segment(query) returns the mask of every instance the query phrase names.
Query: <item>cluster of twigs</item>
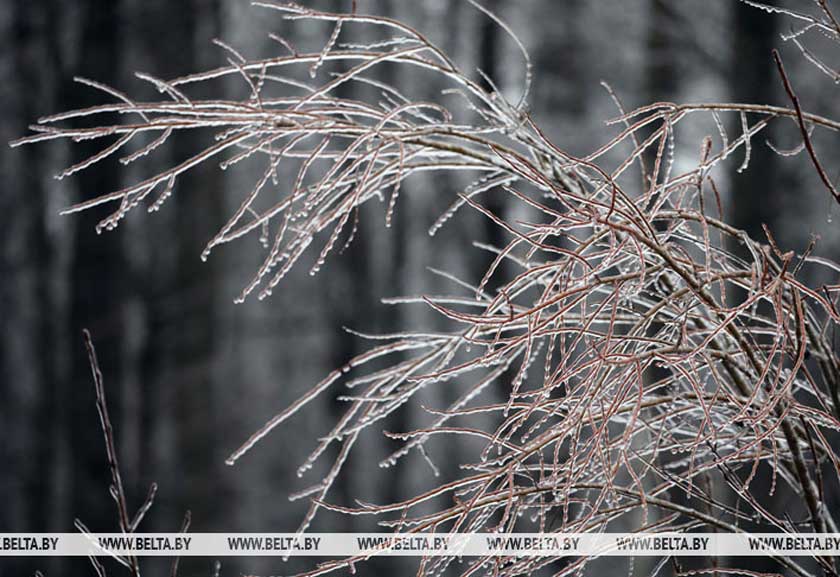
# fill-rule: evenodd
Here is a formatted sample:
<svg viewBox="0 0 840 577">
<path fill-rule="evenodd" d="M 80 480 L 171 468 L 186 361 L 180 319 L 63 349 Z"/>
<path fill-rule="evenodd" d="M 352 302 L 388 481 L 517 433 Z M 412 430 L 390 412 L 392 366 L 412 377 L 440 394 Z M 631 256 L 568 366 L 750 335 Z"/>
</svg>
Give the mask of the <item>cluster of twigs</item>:
<svg viewBox="0 0 840 577">
<path fill-rule="evenodd" d="M 103 435 L 106 454 L 111 481 L 108 491 L 116 506 L 117 519 L 120 532 L 124 534 L 135 533 L 154 503 L 158 488 L 157 484 L 153 482 L 144 501 L 133 516 L 130 515 L 120 469 L 117 445 L 108 407 L 106 391 L 104 381 L 91 335 L 86 328 L 83 332 L 83 338 L 93 379 L 97 411 Z M 111 554 L 110 557 L 128 570 L 132 577 L 140 577 L 141 573 L 139 560 L 136 556 Z M 91 555 L 89 559 L 98 577 L 106 577 L 107 573 L 105 567 L 97 556 Z M 180 531 L 185 534 L 189 529 L 192 513 L 188 510 L 185 514 Z M 180 557 L 174 557 L 170 567 L 170 577 L 177 577 Z M 90 531 L 78 517 L 75 521 L 76 528 L 82 533 L 88 535 Z"/>
<path fill-rule="evenodd" d="M 145 204 L 153 212 L 168 198 L 179 176 L 197 164 L 224 156 L 222 169 L 249 158 L 263 158 L 264 173 L 228 222 L 207 244 L 204 258 L 218 245 L 253 234 L 265 243 L 265 261 L 239 297 L 266 296 L 316 241 L 313 274 L 336 247 L 353 241 L 361 204 L 379 199 L 389 224 L 404 180 L 421 171 L 466 171 L 476 179 L 430 229 L 431 234 L 466 205 L 495 222 L 510 236 L 483 278 L 457 282 L 470 293 L 417 299 L 452 321 L 452 332 L 383 334 L 378 345 L 338 369 L 263 427 L 229 458 L 231 465 L 269 432 L 342 379 L 349 390 L 346 412 L 299 469 L 303 474 L 335 443 L 341 447 L 326 477 L 294 497 L 312 500 L 300 530 L 305 531 L 319 509 L 380 516 L 382 525 L 402 531 L 603 531 L 617 526 L 651 530 L 738 530 L 747 526 L 786 532 L 838 530 L 823 495 L 838 488 L 840 457 L 833 439 L 840 428 L 840 363 L 829 334 L 840 320 L 836 304 L 840 285 L 809 286 L 802 278 L 805 267 L 825 267 L 836 276 L 840 266 L 815 256 L 782 251 L 771 235 L 755 240 L 725 222 L 714 174 L 736 151 L 747 169 L 754 137 L 776 119 L 795 119 L 816 168 L 825 175 L 809 138 L 814 129 L 840 130 L 839 122 L 804 112 L 778 60 L 793 106 L 656 103 L 613 118 L 616 136 L 586 157 L 575 157 L 551 144 L 524 107 L 531 78 L 526 53 L 522 100 L 515 104 L 462 70 L 420 32 L 396 20 L 355 13 L 328 13 L 293 4 L 259 0 L 253 4 L 277 10 L 287 19 L 329 21 L 334 28 L 322 52 L 302 53 L 279 36 L 287 55 L 248 61 L 229 46 L 229 66 L 166 81 L 146 76 L 168 99 L 158 102 L 137 102 L 111 88 L 84 81 L 116 97 L 118 102 L 43 118 L 19 144 L 55 139 L 117 139 L 95 156 L 64 171 L 64 177 L 122 152 L 125 165 L 152 153 L 176 130 L 212 128 L 216 140 L 196 155 L 141 182 L 68 208 L 70 213 L 106 204 L 117 207 L 99 226 L 112 229 L 132 209 Z M 414 450 L 427 457 L 424 445 L 435 435 L 468 435 L 485 440 L 485 448 L 460 466 L 464 476 L 402 502 L 345 507 L 329 503 L 329 492 L 362 430 L 377 426 L 426 387 L 459 387 L 461 397 L 445 409 L 429 409 L 431 423 L 423 429 L 390 435 L 405 444 L 381 463 L 386 468 Z M 375 76 L 384 64 L 413 68 L 436 75 L 451 88 L 436 103 L 413 99 Z M 718 132 L 702 140 L 696 164 L 689 171 L 676 167 L 677 130 L 687 117 L 710 115 Z M 553 558 L 487 558 L 466 564 L 463 573 L 526 574 L 553 563 Z M 251 96 L 241 101 L 190 99 L 189 86 L 225 77 L 241 77 Z M 533 217 L 513 223 L 481 206 L 481 193 L 502 188 Z M 794 13 L 806 25 L 788 38 L 814 59 L 801 43 L 809 30 L 840 39 L 840 30 L 825 2 L 817 2 L 823 11 L 818 17 Z M 376 28 L 387 37 L 367 45 L 341 44 L 342 32 L 358 25 Z M 767 505 L 776 493 L 796 494 L 804 519 L 795 520 Z M 59 127 L 60 121 L 117 114 L 133 121 L 86 128 Z M 380 94 L 376 103 L 340 95 L 339 87 L 352 81 Z M 398 353 L 405 356 L 387 368 L 359 374 L 367 362 Z M 423 559 L 421 574 L 439 574 L 449 566 L 451 558 Z M 795 575 L 815 574 L 802 562 L 779 556 L 778 561 Z M 299 166 L 293 182 L 280 182 L 276 172 L 283 161 Z M 503 382 L 510 396 L 499 404 L 487 392 L 493 382 Z M 353 565 L 354 559 L 321 564 L 310 576 Z M 503 262 L 518 272 L 488 289 Z M 741 118 L 740 134 L 727 134 L 723 114 Z M 558 575 L 579 571 L 591 560 L 583 558 L 565 564 Z M 817 558 L 820 572 L 838 575 L 832 560 Z M 268 86 L 281 86 L 286 94 L 272 97 Z M 770 479 L 769 488 L 755 485 L 758 477 Z M 430 503 L 449 503 L 419 514 Z"/>
</svg>

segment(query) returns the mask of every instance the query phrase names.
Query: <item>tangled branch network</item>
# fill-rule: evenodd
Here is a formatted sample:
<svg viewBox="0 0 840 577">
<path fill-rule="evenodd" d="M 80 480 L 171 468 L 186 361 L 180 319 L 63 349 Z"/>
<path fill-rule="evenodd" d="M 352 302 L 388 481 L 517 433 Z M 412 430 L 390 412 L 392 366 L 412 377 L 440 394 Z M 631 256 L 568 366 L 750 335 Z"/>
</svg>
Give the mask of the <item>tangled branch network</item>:
<svg viewBox="0 0 840 577">
<path fill-rule="evenodd" d="M 304 54 L 276 35 L 285 55 L 250 61 L 225 44 L 228 66 L 166 81 L 141 74 L 165 96 L 160 102 L 139 102 L 108 86 L 80 80 L 109 94 L 116 102 L 42 118 L 16 145 L 58 139 L 112 141 L 98 153 L 61 173 L 62 178 L 118 155 L 125 166 L 154 153 L 174 132 L 209 127 L 216 139 L 197 154 L 142 181 L 70 207 L 68 214 L 108 204 L 117 208 L 98 225 L 111 230 L 137 206 L 156 212 L 172 193 L 179 177 L 200 163 L 220 160 L 223 169 L 249 158 L 261 158 L 264 169 L 250 193 L 204 249 L 203 259 L 217 246 L 249 235 L 262 238 L 265 258 L 238 298 L 266 297 L 313 245 L 314 274 L 337 247 L 353 241 L 363 203 L 381 201 L 389 225 L 405 180 L 424 171 L 462 171 L 475 179 L 431 228 L 432 235 L 462 207 L 479 211 L 510 235 L 483 278 L 461 283 L 471 292 L 418 299 L 451 321 L 452 332 L 383 335 L 373 348 L 333 372 L 269 422 L 228 459 L 231 464 L 313 399 L 342 382 L 355 391 L 343 416 L 299 469 L 303 474 L 334 445 L 340 447 L 325 477 L 295 497 L 312 501 L 299 530 L 306 531 L 319 509 L 378 516 L 383 526 L 402 531 L 603 531 L 616 527 L 653 530 L 709 530 L 838 531 L 824 495 L 839 488 L 840 464 L 836 440 L 840 422 L 840 363 L 831 337 L 840 319 L 836 304 L 840 285 L 808 286 L 803 270 L 821 268 L 836 279 L 840 266 L 810 253 L 783 252 L 770 233 L 756 240 L 725 222 L 714 172 L 733 155 L 747 171 L 753 139 L 773 121 L 795 121 L 815 169 L 825 174 L 809 137 L 816 130 L 838 131 L 840 122 L 803 112 L 779 60 L 792 106 L 657 103 L 625 113 L 608 122 L 617 132 L 608 142 L 585 157 L 573 157 L 550 142 L 525 108 L 531 77 L 526 51 L 501 19 L 473 4 L 512 36 L 526 58 L 522 100 L 512 104 L 487 80 L 466 73 L 416 29 L 392 19 L 356 13 L 327 13 L 292 4 L 260 0 L 253 3 L 293 20 L 327 21 L 334 27 L 322 51 Z M 404 443 L 381 463 L 387 468 L 440 435 L 468 435 L 484 441 L 484 448 L 460 466 L 461 475 L 402 502 L 345 507 L 330 503 L 328 494 L 363 429 L 380 427 L 388 416 L 429 387 L 457 387 L 460 396 L 447 408 L 430 410 L 427 428 L 391 435 Z M 840 40 L 840 29 L 825 2 L 817 2 L 815 15 L 784 10 L 800 28 L 785 38 L 832 79 L 838 74 L 804 46 L 810 33 Z M 386 65 L 435 75 L 450 88 L 434 103 L 413 99 L 376 75 Z M 677 168 L 677 130 L 686 117 L 710 117 L 714 134 L 703 139 L 690 169 Z M 528 574 L 557 559 L 486 557 L 462 566 L 463 573 Z M 242 100 L 198 100 L 188 94 L 193 85 L 241 77 L 251 94 Z M 481 195 L 499 189 L 533 218 L 515 222 L 482 206 Z M 833 560 L 776 558 L 789 571 L 797 575 L 837 574 Z M 357 27 L 372 28 L 378 40 L 365 45 L 340 43 L 343 33 Z M 775 493 L 794 497 L 797 518 L 783 514 L 768 502 Z M 451 566 L 451 557 L 422 560 L 420 574 L 439 574 Z M 579 572 L 592 560 L 581 557 L 557 566 L 557 575 Z M 370 100 L 347 98 L 340 86 L 363 83 Z M 85 128 L 63 127 L 64 122 L 115 117 L 117 121 Z M 356 559 L 319 564 L 312 576 L 353 565 Z M 297 177 L 286 183 L 277 176 L 281 162 L 297 167 Z M 369 361 L 398 357 L 385 368 L 364 370 Z M 724 127 L 733 114 L 742 129 L 730 135 Z M 501 402 L 489 392 L 500 384 L 510 394 Z M 517 271 L 499 282 L 501 268 Z"/>
</svg>

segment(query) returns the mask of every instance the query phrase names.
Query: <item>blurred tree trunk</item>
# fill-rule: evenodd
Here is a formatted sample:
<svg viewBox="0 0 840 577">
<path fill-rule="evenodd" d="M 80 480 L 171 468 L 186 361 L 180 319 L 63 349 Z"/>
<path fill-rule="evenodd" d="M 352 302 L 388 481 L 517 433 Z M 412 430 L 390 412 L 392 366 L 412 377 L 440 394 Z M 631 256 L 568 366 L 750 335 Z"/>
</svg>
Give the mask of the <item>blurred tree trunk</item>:
<svg viewBox="0 0 840 577">
<path fill-rule="evenodd" d="M 503 89 L 504 83 L 500 68 L 500 57 L 501 41 L 503 32 L 495 21 L 480 13 L 479 46 L 479 69 L 490 79 L 497 89 Z M 479 241 L 500 249 L 513 239 L 506 238 L 507 233 L 490 219 L 482 215 L 480 219 L 482 226 L 479 236 L 469 241 Z M 505 219 L 506 192 L 495 189 L 481 195 L 477 200 L 491 212 L 500 218 Z M 495 255 L 480 250 L 473 258 L 473 270 L 471 278 L 464 279 L 477 286 L 495 257 Z M 504 264 L 497 271 L 490 287 L 504 285 L 506 268 Z M 501 17 L 499 11 L 502 7 L 500 0 L 490 0 L 483 3 L 487 9 Z M 488 90 L 494 90 L 487 80 L 483 80 L 482 85 Z"/>
<path fill-rule="evenodd" d="M 76 221 L 73 241 L 70 316 L 69 330 L 65 337 L 73 345 L 72 352 L 71 388 L 67 389 L 67 404 L 62 405 L 68 416 L 72 473 L 68 490 L 72 514 L 81 518 L 91 530 L 115 529 L 117 520 L 108 491 L 110 482 L 103 440 L 95 410 L 95 399 L 90 370 L 81 339 L 81 330 L 86 327 L 90 329 L 97 347 L 111 411 L 120 405 L 119 384 L 123 376 L 120 355 L 123 333 L 123 316 L 125 263 L 122 248 L 124 231 L 120 229 L 100 236 L 94 231 L 98 222 L 117 207 L 110 205 L 104 209 L 87 211 L 73 217 Z M 120 2 L 112 0 L 81 0 L 77 5 L 81 29 L 79 33 L 78 63 L 85 76 L 115 86 L 120 65 Z M 121 182 L 115 163 L 102 162 L 93 169 L 73 175 L 72 182 L 77 192 L 74 203 L 119 189 Z M 66 110 L 89 106 L 102 96 L 88 87 L 70 83 L 63 77 L 60 101 Z M 72 147 L 72 163 L 78 162 L 102 149 L 111 139 L 80 142 Z"/>
<path fill-rule="evenodd" d="M 56 334 L 58 321 L 63 318 L 56 297 L 59 264 L 55 248 L 55 236 L 62 232 L 48 227 L 49 178 L 44 175 L 53 172 L 52 157 L 29 146 L 12 151 L 7 149 L 0 164 L 0 176 L 4 184 L 4 193 L 0 197 L 0 308 L 3 316 L 3 332 L 0 341 L 0 389 L 4 400 L 0 407 L 0 418 L 4 433 L 0 453 L 5 471 L 0 477 L 0 486 L 7 505 L 0 510 L 0 530 L 9 532 L 64 530 L 60 523 L 64 509 L 57 501 L 57 488 L 63 480 L 58 458 L 60 450 L 57 431 L 58 393 L 65 389 L 66 379 L 60 371 L 63 355 Z M 7 3 L 0 26 L 1 66 L 15 82 L 4 82 L 1 89 L 4 105 L 0 115 L 0 141 L 5 143 L 26 133 L 27 123 L 55 106 L 54 79 L 61 73 L 54 42 L 45 42 L 44 38 L 55 39 L 56 28 L 43 3 L 16 1 Z M 31 573 L 34 567 L 57 569 L 58 560 L 7 559 L 2 568 L 16 574 Z"/>
<path fill-rule="evenodd" d="M 734 2 L 732 6 L 733 45 L 731 71 L 731 89 L 734 102 L 779 104 L 780 100 L 780 79 L 770 52 L 776 43 L 779 23 L 776 15 L 763 12 L 741 2 Z M 764 144 L 764 139 L 769 137 L 764 131 L 753 139 L 748 171 L 732 173 L 732 196 L 729 201 L 730 223 L 747 231 L 752 238 L 760 240 L 766 239 L 761 224 L 766 224 L 772 229 L 779 207 L 778 196 L 778 164 L 771 149 Z M 732 139 L 741 133 L 740 122 L 733 122 Z M 742 246 L 734 249 L 744 252 Z"/>
<path fill-rule="evenodd" d="M 139 306 L 144 336 L 135 352 L 139 373 L 135 381 L 141 389 L 136 406 L 139 433 L 138 464 L 139 491 L 155 480 L 161 487 L 154 515 L 148 520 L 147 529 L 175 531 L 186 508 L 192 509 L 194 529 L 216 527 L 226 516 L 221 456 L 217 420 L 216 387 L 220 385 L 216 369 L 218 346 L 218 309 L 228 304 L 219 302 L 220 269 L 218 260 L 201 261 L 199 257 L 205 244 L 224 222 L 223 184 L 216 165 L 210 162 L 179 177 L 173 194 L 162 210 L 150 216 L 140 209 L 135 216 L 139 222 L 132 238 L 130 258 L 135 281 L 130 296 Z M 126 0 L 126 17 L 132 24 L 126 37 L 132 70 L 146 65 L 154 76 L 169 79 L 219 63 L 210 40 L 220 33 L 220 8 L 218 0 L 195 0 L 174 4 L 161 0 L 146 1 Z M 192 155 L 213 136 L 206 130 L 172 135 L 168 142 L 153 154 L 129 168 L 132 181 L 179 162 Z M 192 97 L 200 94 L 187 90 Z"/>
<path fill-rule="evenodd" d="M 135 373 L 126 380 L 126 386 L 136 386 L 133 405 L 126 403 L 126 417 L 134 421 L 137 433 L 134 460 L 125 459 L 134 466 L 127 483 L 134 483 L 138 492 L 154 481 L 161 486 L 153 512 L 143 524 L 146 531 L 173 531 L 184 512 L 175 492 L 179 477 L 173 439 L 175 426 L 172 376 L 175 366 L 174 353 L 178 338 L 178 326 L 173 322 L 175 301 L 178 243 L 184 241 L 175 229 L 174 211 L 167 209 L 148 216 L 141 207 L 125 224 L 130 232 L 130 248 L 127 252 L 132 279 L 127 297 L 140 311 L 134 325 L 126 328 L 138 331 L 136 348 L 132 350 L 129 361 L 135 363 Z M 142 70 L 166 78 L 184 71 L 180 64 L 184 54 L 184 41 L 180 37 L 173 46 L 173 36 L 180 36 L 181 18 L 171 18 L 172 11 L 185 10 L 186 6 L 158 0 L 124 0 L 125 21 L 130 22 L 123 39 L 125 46 L 125 80 L 139 86 L 139 80 L 129 77 L 134 70 Z M 154 153 L 126 168 L 127 179 L 132 182 L 145 178 L 153 170 L 164 170 L 174 157 L 170 141 Z"/>
<path fill-rule="evenodd" d="M 652 101 L 672 101 L 677 95 L 679 72 L 676 47 L 671 37 L 675 22 L 674 7 L 665 0 L 651 0 L 649 8 L 649 24 L 647 36 L 646 73 L 646 96 Z"/>
<path fill-rule="evenodd" d="M 671 36 L 675 23 L 674 8 L 665 0 L 650 0 L 646 46 L 643 102 L 669 102 L 677 99 L 679 84 L 679 71 L 677 53 L 677 48 Z M 657 141 L 649 148 L 644 156 L 647 174 L 651 177 L 659 145 Z M 652 127 L 654 131 L 659 128 L 658 124 Z M 647 182 L 644 187 L 650 187 L 651 183 Z M 664 166 L 659 175 L 661 179 Z"/>
<path fill-rule="evenodd" d="M 535 104 L 547 123 L 558 125 L 566 121 L 579 122 L 587 107 L 587 87 L 584 81 L 586 66 L 586 39 L 582 33 L 581 22 L 585 6 L 580 0 L 568 0 L 561 2 L 542 0 L 538 8 L 531 12 L 540 19 L 535 24 L 536 37 L 531 42 L 535 49 L 533 54 L 535 69 L 539 71 L 536 81 L 534 98 Z"/>
<path fill-rule="evenodd" d="M 730 87 L 733 102 L 780 104 L 780 81 L 771 53 L 776 43 L 779 23 L 777 15 L 760 11 L 741 2 L 732 3 L 732 34 L 733 38 Z M 772 229 L 779 207 L 777 196 L 779 192 L 779 163 L 773 151 L 763 142 L 770 137 L 766 129 L 752 139 L 749 166 L 743 173 L 739 169 L 745 150 L 741 148 L 739 157 L 734 160 L 728 205 L 729 221 L 734 227 L 746 230 L 751 237 L 761 242 L 767 242 L 762 223 Z M 771 573 L 781 571 L 780 565 L 769 558 L 754 558 L 752 570 Z M 742 134 L 741 120 L 736 117 L 730 125 L 730 141 Z M 755 481 L 769 487 L 771 472 L 762 468 Z M 745 247 L 733 242 L 729 248 L 746 259 L 751 258 Z M 746 299 L 746 291 L 735 291 L 734 300 Z M 722 558 L 720 564 L 726 566 L 727 561 Z M 751 125 L 757 117 L 748 118 Z M 798 513 L 788 511 L 792 517 Z M 767 4 L 777 4 L 772 0 Z"/>
<path fill-rule="evenodd" d="M 176 265 L 172 306 L 173 370 L 164 386 L 173 391 L 175 430 L 175 457 L 180 474 L 177 480 L 178 502 L 191 507 L 196 530 L 222 527 L 227 515 L 222 478 L 225 457 L 220 453 L 222 433 L 216 423 L 219 408 L 216 402 L 216 387 L 230 384 L 217 382 L 215 370 L 218 338 L 217 316 L 219 307 L 230 305 L 220 302 L 220 259 L 209 259 L 205 263 L 199 258 L 207 242 L 224 224 L 224 195 L 216 163 L 206 163 L 197 167 L 175 184 L 179 189 L 173 196 L 170 208 L 174 213 L 175 249 Z M 217 0 L 193 0 L 177 10 L 170 10 L 171 40 L 169 44 L 174 60 L 172 77 L 208 66 L 201 53 L 207 51 L 218 54 L 208 42 L 220 32 L 220 7 Z M 179 162 L 195 153 L 197 137 L 205 141 L 210 135 L 206 133 L 198 135 L 173 134 L 173 161 Z M 197 38 L 196 32 L 203 27 L 202 38 Z"/>
<path fill-rule="evenodd" d="M 367 210 L 357 209 L 351 214 L 328 259 L 319 275 L 328 275 L 326 295 L 327 309 L 326 328 L 332 336 L 330 350 L 330 365 L 325 372 L 344 365 L 367 348 L 368 344 L 357 336 L 346 331 L 345 328 L 372 333 L 379 331 L 378 298 L 375 284 L 376 266 L 380 265 L 372 237 L 374 230 L 367 218 L 381 218 L 379 211 L 370 210 L 374 206 L 367 206 Z M 344 467 L 341 479 L 331 492 L 344 504 L 352 503 L 359 489 L 370 489 L 373 474 L 364 467 Z M 335 391 L 329 403 L 331 423 L 337 423 L 349 407 L 349 403 L 337 400 Z M 339 98 L 359 98 L 357 91 L 364 91 L 364 87 L 345 82 L 332 93 Z M 341 518 L 335 520 L 336 530 L 361 530 L 356 519 Z M 367 442 L 379 443 L 368 435 L 356 441 L 357 447 Z M 321 234 L 321 242 L 315 245 L 313 252 L 320 251 L 328 236 Z M 375 459 L 376 451 L 359 450 L 357 455 L 361 454 Z M 342 443 L 334 443 L 334 450 L 340 450 Z M 346 72 L 342 66 L 338 71 Z"/>
<path fill-rule="evenodd" d="M 672 6 L 665 0 L 650 0 L 647 7 L 648 11 L 647 26 L 644 49 L 645 49 L 642 103 L 672 101 L 677 100 L 680 82 L 675 43 L 672 34 L 675 19 Z M 651 182 L 659 149 L 658 140 L 645 153 L 640 159 L 644 164 L 647 181 L 643 183 L 642 194 L 646 194 L 664 181 L 665 165 L 661 166 L 656 182 Z M 646 386 L 670 377 L 670 370 L 652 365 L 644 373 Z M 656 564 L 653 559 L 638 559 L 636 569 L 641 573 L 650 572 Z M 668 497 L 680 503 L 686 503 L 685 495 L 680 492 L 671 492 Z M 666 467 L 673 458 L 659 454 L 657 459 L 659 467 Z M 661 513 L 653 509 L 650 513 L 649 523 L 661 518 Z M 651 329 L 652 333 L 661 329 L 661 323 L 654 323 Z M 648 206 L 655 202 L 659 195 L 651 196 Z M 658 122 L 651 129 L 651 133 L 661 127 Z M 656 442 L 651 436 L 649 442 Z"/>
</svg>

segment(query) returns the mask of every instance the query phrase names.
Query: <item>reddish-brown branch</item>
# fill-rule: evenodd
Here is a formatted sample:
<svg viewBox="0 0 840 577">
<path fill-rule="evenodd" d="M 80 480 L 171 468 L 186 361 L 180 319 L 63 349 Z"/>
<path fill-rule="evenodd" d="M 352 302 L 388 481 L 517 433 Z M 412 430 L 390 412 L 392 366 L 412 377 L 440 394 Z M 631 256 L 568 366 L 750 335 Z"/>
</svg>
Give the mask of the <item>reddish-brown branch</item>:
<svg viewBox="0 0 840 577">
<path fill-rule="evenodd" d="M 798 98 L 795 94 L 788 76 L 786 72 L 780 54 L 775 48 L 772 53 L 784 85 L 784 87 L 793 105 L 804 143 L 810 157 L 821 179 L 836 201 L 840 204 L 840 194 L 831 181 L 819 160 L 813 146 Z"/>
</svg>

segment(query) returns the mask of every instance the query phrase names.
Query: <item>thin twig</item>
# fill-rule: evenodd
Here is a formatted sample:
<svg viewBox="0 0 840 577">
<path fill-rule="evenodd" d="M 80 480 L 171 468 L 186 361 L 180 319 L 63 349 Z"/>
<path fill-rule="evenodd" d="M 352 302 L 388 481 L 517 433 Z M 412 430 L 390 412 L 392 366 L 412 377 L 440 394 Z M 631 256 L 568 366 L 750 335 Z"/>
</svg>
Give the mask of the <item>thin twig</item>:
<svg viewBox="0 0 840 577">
<path fill-rule="evenodd" d="M 96 398 L 96 405 L 104 438 L 107 457 L 112 480 L 112 492 L 116 501 L 120 528 L 122 533 L 132 533 L 132 528 L 126 502 L 125 494 L 119 468 L 118 459 L 113 429 L 108 410 L 102 374 L 99 366 L 97 357 L 90 333 L 87 329 L 83 329 L 83 337 L 94 382 Z M 130 555 L 129 559 L 132 575 L 136 577 L 140 575 L 138 563 L 136 557 Z"/>
<path fill-rule="evenodd" d="M 814 165 L 822 181 L 835 200 L 840 204 L 840 194 L 831 181 L 819 160 L 810 138 L 809 131 L 804 119 L 798 97 L 794 93 L 793 88 L 787 75 L 780 55 L 777 49 L 773 49 L 772 53 L 784 85 L 785 90 L 793 104 L 800 129 L 805 146 Z"/>
</svg>

